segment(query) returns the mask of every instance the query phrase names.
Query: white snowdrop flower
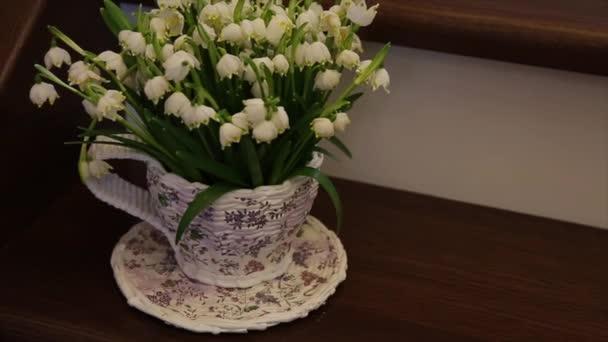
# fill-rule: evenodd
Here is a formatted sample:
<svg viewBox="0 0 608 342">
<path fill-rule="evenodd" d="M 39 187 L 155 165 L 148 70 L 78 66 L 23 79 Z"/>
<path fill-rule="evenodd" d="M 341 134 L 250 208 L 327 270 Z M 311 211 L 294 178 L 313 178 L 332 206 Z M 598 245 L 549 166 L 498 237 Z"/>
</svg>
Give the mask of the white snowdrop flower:
<svg viewBox="0 0 608 342">
<path fill-rule="evenodd" d="M 93 103 L 86 99 L 82 101 L 82 104 L 87 114 L 93 119 L 94 119 L 98 120 L 102 118 L 97 108 L 96 104 Z"/>
<path fill-rule="evenodd" d="M 260 98 L 251 98 L 253 99 L 244 100 L 242 104 L 246 107 L 243 110 L 247 117 L 248 122 L 252 125 L 256 124 L 266 119 L 267 113 L 266 107 L 264 101 Z"/>
<path fill-rule="evenodd" d="M 309 7 L 309 10 L 313 11 L 315 14 L 319 15 L 323 12 L 323 8 L 322 5 L 316 2 L 312 2 Z"/>
<path fill-rule="evenodd" d="M 243 130 L 237 126 L 232 123 L 225 123 L 220 126 L 219 132 L 220 136 L 220 142 L 223 150 L 227 146 L 231 146 L 232 143 L 236 143 L 240 142 L 241 137 L 243 134 Z"/>
<path fill-rule="evenodd" d="M 161 50 L 163 60 L 165 61 L 171 57 L 175 52 L 174 46 L 171 44 L 164 44 Z"/>
<path fill-rule="evenodd" d="M 146 49 L 144 55 L 145 58 L 151 61 L 156 61 L 157 55 L 156 57 L 156 52 L 152 44 L 148 44 L 146 47 Z"/>
<path fill-rule="evenodd" d="M 166 114 L 173 115 L 177 117 L 182 117 L 188 113 L 192 108 L 190 100 L 181 92 L 175 92 L 169 96 L 166 100 L 164 104 L 164 113 Z"/>
<path fill-rule="evenodd" d="M 84 180 L 85 180 L 92 176 L 98 179 L 108 174 L 113 168 L 110 164 L 102 160 L 92 160 L 88 162 L 84 162 L 86 165 L 81 166 L 81 170 L 84 171 L 82 176 Z"/>
<path fill-rule="evenodd" d="M 276 125 L 271 121 L 264 120 L 260 122 L 253 126 L 252 135 L 257 143 L 269 143 L 273 140 L 278 136 L 278 131 Z"/>
<path fill-rule="evenodd" d="M 367 68 L 372 62 L 372 60 L 363 60 L 365 61 L 361 61 L 357 69 L 356 70 L 357 73 L 361 73 L 362 72 L 366 70 L 364 69 L 368 69 Z"/>
<path fill-rule="evenodd" d="M 382 86 L 386 92 L 389 93 L 391 92 L 388 89 L 388 88 L 390 84 L 390 77 L 386 69 L 383 68 L 376 70 L 371 76 L 369 80 L 373 90 L 375 90 Z"/>
<path fill-rule="evenodd" d="M 55 100 L 59 97 L 53 85 L 45 82 L 42 82 L 35 84 L 31 87 L 29 95 L 31 101 L 39 107 L 41 107 L 44 103 L 48 101 L 52 105 L 54 104 Z"/>
<path fill-rule="evenodd" d="M 275 15 L 278 15 L 288 17 L 288 15 L 285 9 L 285 8 L 275 4 L 271 4 L 270 9 Z"/>
<path fill-rule="evenodd" d="M 44 57 L 44 62 L 47 69 L 51 69 L 54 66 L 58 68 L 64 64 L 71 65 L 71 58 L 68 52 L 62 48 L 56 47 L 52 47 L 47 52 Z"/>
<path fill-rule="evenodd" d="M 287 59 L 284 55 L 280 54 L 278 54 L 273 57 L 272 61 L 274 66 L 274 71 L 281 75 L 285 75 L 289 70 L 289 63 Z"/>
<path fill-rule="evenodd" d="M 347 113 L 346 113 L 341 112 L 336 114 L 336 117 L 333 123 L 334 130 L 338 132 L 344 132 L 346 128 L 351 122 L 351 121 Z"/>
<path fill-rule="evenodd" d="M 160 98 L 161 98 L 169 91 L 170 87 L 168 82 L 165 77 L 161 76 L 157 76 L 145 82 L 144 90 L 145 96 L 155 104 L 157 104 Z"/>
<path fill-rule="evenodd" d="M 346 11 L 345 10 L 342 6 L 338 5 L 334 5 L 330 7 L 329 11 L 334 13 L 338 15 L 339 17 L 343 17 L 346 15 Z"/>
<path fill-rule="evenodd" d="M 319 22 L 319 15 L 310 9 L 301 13 L 300 13 L 296 19 L 296 27 L 300 27 L 304 25 L 304 32 L 315 32 L 318 30 Z"/>
<path fill-rule="evenodd" d="M 125 110 L 124 102 L 127 98 L 119 91 L 113 90 L 109 90 L 99 99 L 96 107 L 100 117 L 106 118 L 115 121 L 118 115 L 118 111 Z"/>
<path fill-rule="evenodd" d="M 285 130 L 290 128 L 288 115 L 284 108 L 285 107 L 279 106 L 276 111 L 272 114 L 271 120 L 277 129 L 279 134 L 282 134 Z"/>
<path fill-rule="evenodd" d="M 115 72 L 119 79 L 122 79 L 126 73 L 128 69 L 122 58 L 118 53 L 108 50 L 99 54 L 95 59 L 103 62 L 106 64 L 106 68 Z"/>
<path fill-rule="evenodd" d="M 317 118 L 312 121 L 311 125 L 316 137 L 319 138 L 330 138 L 335 135 L 333 123 L 327 118 Z"/>
<path fill-rule="evenodd" d="M 252 21 L 247 19 L 243 19 L 240 24 L 241 31 L 244 38 L 245 39 L 250 39 L 254 31 L 253 25 Z"/>
<path fill-rule="evenodd" d="M 230 54 L 226 54 L 217 62 L 216 69 L 221 79 L 228 77 L 227 78 L 231 79 L 234 74 L 238 77 L 242 75 L 244 67 L 242 61 L 236 56 Z"/>
<path fill-rule="evenodd" d="M 167 80 L 174 81 L 181 81 L 187 76 L 191 69 L 200 69 L 200 63 L 194 56 L 189 53 L 185 51 L 177 51 L 172 55 L 163 63 L 163 67 L 165 70 L 165 76 Z"/>
<path fill-rule="evenodd" d="M 252 95 L 257 98 L 262 98 L 262 89 L 264 94 L 268 95 L 269 93 L 269 86 L 267 82 L 268 81 L 263 81 L 260 87 L 260 82 L 256 82 L 252 84 L 251 91 Z"/>
<path fill-rule="evenodd" d="M 167 37 L 167 25 L 165 20 L 161 18 L 155 17 L 150 20 L 149 28 L 150 26 L 150 31 L 155 33 L 157 38 L 162 41 L 166 39 Z"/>
<path fill-rule="evenodd" d="M 157 0 L 157 4 L 159 8 L 163 9 L 168 8 L 179 8 L 181 5 L 181 0 Z"/>
<path fill-rule="evenodd" d="M 199 22 L 207 24 L 211 26 L 220 26 L 231 22 L 232 18 L 232 13 L 225 2 L 223 1 L 214 4 L 206 4 L 199 15 Z"/>
<path fill-rule="evenodd" d="M 241 43 L 246 39 L 239 25 L 234 23 L 231 23 L 222 28 L 220 33 L 219 40 L 221 41 L 225 41 L 231 44 L 236 45 Z"/>
<path fill-rule="evenodd" d="M 308 59 L 310 59 L 312 63 L 316 63 L 323 64 L 331 61 L 331 55 L 328 48 L 324 43 L 317 41 L 318 42 L 313 42 L 310 46 L 308 50 Z"/>
<path fill-rule="evenodd" d="M 271 73 L 274 72 L 274 68 L 273 61 L 268 57 L 262 57 L 260 58 L 255 58 L 252 60 L 256 66 L 260 75 L 264 75 L 264 71 L 262 65 L 265 65 L 269 69 Z M 251 83 L 255 82 L 257 80 L 256 75 L 251 66 L 247 64 L 243 78 L 248 82 Z"/>
<path fill-rule="evenodd" d="M 193 39 L 191 37 L 186 35 L 182 35 L 175 40 L 173 44 L 175 51 L 185 51 L 192 55 L 194 54 L 194 52 L 193 48 L 188 41 L 189 39 Z"/>
<path fill-rule="evenodd" d="M 336 59 L 336 64 L 350 70 L 355 67 L 359 65 L 360 61 L 360 58 L 358 54 L 351 50 L 342 50 L 338 55 Z"/>
<path fill-rule="evenodd" d="M 264 21 L 260 18 L 257 18 L 252 21 L 251 22 L 253 30 L 251 34 L 251 38 L 258 42 L 263 41 L 266 37 L 266 26 Z"/>
<path fill-rule="evenodd" d="M 164 39 L 168 36 L 177 36 L 182 34 L 183 32 L 185 21 L 184 17 L 179 11 L 174 9 L 167 8 L 165 9 L 151 11 L 151 14 L 155 17 L 150 21 L 152 26 L 152 20 L 155 18 L 161 19 L 164 23 L 164 28 L 160 22 L 155 23 L 154 31 L 162 29 L 162 36 L 163 37 L 159 36 L 160 39 Z"/>
<path fill-rule="evenodd" d="M 200 127 L 200 125 L 207 125 L 211 119 L 213 119 L 216 117 L 216 113 L 214 109 L 210 107 L 203 105 L 198 105 L 185 112 L 182 116 L 184 123 L 191 129 Z"/>
<path fill-rule="evenodd" d="M 363 48 L 362 43 L 358 35 L 357 34 L 353 34 L 353 39 L 351 45 L 351 49 L 360 53 L 363 53 Z"/>
<path fill-rule="evenodd" d="M 272 45 L 277 46 L 284 34 L 289 33 L 293 27 L 293 23 L 291 21 L 287 16 L 281 15 L 274 15 L 271 19 L 266 30 L 266 38 Z"/>
<path fill-rule="evenodd" d="M 195 29 L 192 35 L 193 39 L 194 42 L 199 45 L 206 49 L 208 48 L 208 42 L 204 34 L 202 36 L 198 29 Z M 206 24 L 203 23 L 201 24 L 202 28 L 210 40 L 214 41 L 217 37 L 215 30 L 211 27 Z"/>
<path fill-rule="evenodd" d="M 320 26 L 322 31 L 329 32 L 335 32 L 340 29 L 341 25 L 341 21 L 339 16 L 335 12 L 329 11 L 325 11 L 320 14 Z"/>
<path fill-rule="evenodd" d="M 301 68 L 305 66 L 310 65 L 313 63 L 312 56 L 310 52 L 310 44 L 307 42 L 303 42 L 305 43 L 300 44 L 296 47 L 295 56 L 295 63 Z M 292 49 L 287 50 L 291 52 Z"/>
<path fill-rule="evenodd" d="M 147 45 L 144 36 L 140 32 L 136 32 L 127 30 L 123 30 L 119 32 L 119 40 L 120 44 L 132 54 L 135 55 L 141 55 L 145 53 L 146 45 Z"/>
<path fill-rule="evenodd" d="M 100 71 L 96 68 L 91 69 L 89 65 L 85 64 L 83 61 L 79 61 L 72 64 L 68 70 L 68 80 L 70 84 L 74 84 L 78 85 L 82 87 L 86 82 L 98 82 L 102 80 L 101 76 L 97 73 Z"/>
<path fill-rule="evenodd" d="M 314 88 L 324 91 L 331 90 L 335 88 L 339 84 L 341 76 L 341 73 L 335 70 L 327 70 L 317 73 L 315 79 Z"/>
<path fill-rule="evenodd" d="M 340 3 L 340 7 L 345 11 L 346 11 L 350 8 L 361 2 L 365 3 L 365 0 L 341 0 Z"/>
<path fill-rule="evenodd" d="M 247 131 L 249 127 L 249 122 L 245 113 L 241 112 L 232 115 L 231 120 L 232 123 L 245 131 Z"/>
<path fill-rule="evenodd" d="M 377 4 L 369 8 L 368 8 L 364 1 L 358 4 L 351 6 L 347 9 L 347 18 L 359 26 L 364 27 L 370 25 L 376 16 L 379 5 Z"/>
<path fill-rule="evenodd" d="M 325 44 L 327 39 L 327 38 L 326 34 L 322 32 L 318 32 L 317 35 L 317 37 L 318 41 L 319 41 Z"/>
</svg>

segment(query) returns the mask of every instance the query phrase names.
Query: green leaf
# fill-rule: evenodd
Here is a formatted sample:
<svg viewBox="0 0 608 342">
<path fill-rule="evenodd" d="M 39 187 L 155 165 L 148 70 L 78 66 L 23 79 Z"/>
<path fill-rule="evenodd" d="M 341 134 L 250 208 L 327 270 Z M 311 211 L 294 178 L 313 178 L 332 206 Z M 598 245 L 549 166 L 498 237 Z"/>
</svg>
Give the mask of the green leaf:
<svg viewBox="0 0 608 342">
<path fill-rule="evenodd" d="M 316 151 L 321 153 L 331 158 L 331 159 L 338 160 L 338 158 L 333 154 L 324 148 L 323 148 L 319 146 L 315 146 L 313 149 L 313 151 Z"/>
<path fill-rule="evenodd" d="M 340 139 L 335 136 L 328 139 L 328 140 L 339 149 L 340 149 L 342 153 L 343 153 L 347 156 L 352 159 L 352 154 L 350 150 L 347 147 Z"/>
<path fill-rule="evenodd" d="M 241 138 L 240 146 L 243 157 L 246 161 L 247 166 L 251 177 L 252 183 L 254 188 L 263 185 L 263 177 L 259 161 L 253 142 L 248 135 Z"/>
<path fill-rule="evenodd" d="M 271 185 L 278 184 L 279 178 L 284 168 L 285 162 L 291 150 L 292 141 L 288 141 L 283 144 L 281 148 L 277 154 L 272 167 L 271 176 L 269 182 Z"/>
<path fill-rule="evenodd" d="M 160 126 L 161 126 L 178 142 L 183 146 L 187 148 L 190 152 L 197 153 L 205 153 L 201 147 L 196 142 L 185 128 L 179 128 L 167 121 L 161 119 L 157 117 L 153 117 L 151 120 Z"/>
<path fill-rule="evenodd" d="M 229 192 L 237 189 L 236 187 L 223 183 L 217 183 L 210 186 L 204 190 L 197 194 L 184 213 L 180 221 L 176 232 L 175 243 L 178 244 L 186 230 L 194 218 L 220 197 Z"/>
<path fill-rule="evenodd" d="M 292 177 L 298 176 L 302 176 L 309 177 L 315 179 L 328 195 L 335 209 L 337 218 L 337 232 L 339 233 L 341 227 L 343 222 L 343 213 L 342 204 L 338 192 L 329 178 L 317 169 L 309 167 L 302 167 L 292 173 Z"/>
<path fill-rule="evenodd" d="M 106 25 L 111 32 L 116 36 L 117 36 L 120 30 L 119 29 L 117 25 L 108 14 L 105 8 L 100 8 L 100 13 L 103 20 Z"/>
<path fill-rule="evenodd" d="M 356 101 L 365 93 L 362 92 L 358 93 L 352 94 L 344 99 L 349 103 L 345 105 L 341 110 L 346 112 L 347 111 L 351 109 L 355 101 Z"/>
<path fill-rule="evenodd" d="M 234 13 L 233 18 L 235 23 L 240 23 L 241 19 L 242 12 L 244 5 L 245 1 L 243 0 L 238 0 L 238 1 L 234 9 Z"/>
<path fill-rule="evenodd" d="M 104 0 L 104 7 L 108 15 L 116 24 L 119 31 L 124 30 L 133 30 L 133 25 L 125 14 L 120 8 L 120 7 L 115 4 L 110 0 Z"/>
<path fill-rule="evenodd" d="M 190 153 L 183 151 L 176 151 L 177 156 L 183 159 L 194 167 L 210 174 L 229 183 L 244 187 L 248 185 L 246 181 L 236 170 L 214 160 L 200 156 L 196 156 Z"/>
</svg>

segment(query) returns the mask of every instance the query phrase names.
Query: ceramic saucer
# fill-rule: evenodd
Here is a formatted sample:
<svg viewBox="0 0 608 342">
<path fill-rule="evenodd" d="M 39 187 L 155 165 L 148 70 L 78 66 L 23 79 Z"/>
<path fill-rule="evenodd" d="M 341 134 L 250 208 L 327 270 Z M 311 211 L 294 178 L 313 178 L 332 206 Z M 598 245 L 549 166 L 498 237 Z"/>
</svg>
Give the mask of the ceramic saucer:
<svg viewBox="0 0 608 342">
<path fill-rule="evenodd" d="M 195 332 L 221 333 L 226 332 L 246 332 L 250 330 L 262 330 L 274 325 L 304 317 L 324 303 L 346 277 L 347 259 L 345 251 L 338 237 L 314 217 L 309 216 L 294 244 L 293 260 L 286 273 L 281 276 L 249 288 L 226 288 L 208 285 L 191 280 L 178 267 L 169 244 L 164 235 L 145 222 L 135 225 L 120 239 L 113 252 L 111 262 L 118 285 L 130 305 L 169 324 Z"/>
</svg>

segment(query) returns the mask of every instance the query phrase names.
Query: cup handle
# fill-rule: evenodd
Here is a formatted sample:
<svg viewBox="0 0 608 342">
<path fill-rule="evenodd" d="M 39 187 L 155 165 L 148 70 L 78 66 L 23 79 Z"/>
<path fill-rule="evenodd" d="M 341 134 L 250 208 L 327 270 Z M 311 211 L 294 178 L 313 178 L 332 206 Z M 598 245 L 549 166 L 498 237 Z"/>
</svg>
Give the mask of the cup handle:
<svg viewBox="0 0 608 342">
<path fill-rule="evenodd" d="M 100 200 L 109 204 L 151 224 L 156 227 L 161 227 L 160 219 L 157 214 L 149 191 L 143 189 L 125 180 L 116 174 L 112 173 L 108 173 L 100 178 L 89 176 L 85 183 L 88 189 Z M 91 158 L 99 160 L 122 159 L 127 159 L 141 161 L 147 165 L 150 163 L 157 163 L 156 160 L 147 155 L 127 147 L 115 145 L 103 144 L 92 144 L 88 151 Z"/>
</svg>

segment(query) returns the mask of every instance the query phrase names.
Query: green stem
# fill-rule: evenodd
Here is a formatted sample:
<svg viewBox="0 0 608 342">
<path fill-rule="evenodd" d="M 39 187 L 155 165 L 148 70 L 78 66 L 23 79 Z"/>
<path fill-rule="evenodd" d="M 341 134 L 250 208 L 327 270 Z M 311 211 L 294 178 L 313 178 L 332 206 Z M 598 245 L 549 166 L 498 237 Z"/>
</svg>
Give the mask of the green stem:
<svg viewBox="0 0 608 342">
<path fill-rule="evenodd" d="M 92 99 L 84 93 L 70 86 L 60 79 L 50 71 L 44 67 L 38 64 L 35 64 L 34 67 L 39 72 L 41 76 L 53 82 L 62 87 L 79 96 L 90 101 Z"/>
</svg>

